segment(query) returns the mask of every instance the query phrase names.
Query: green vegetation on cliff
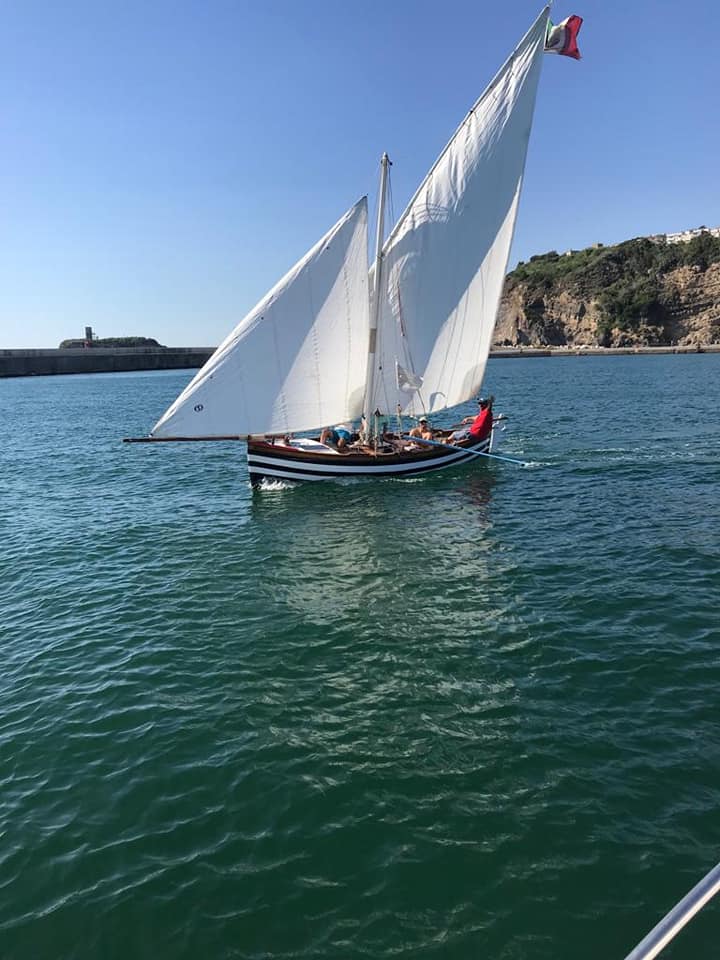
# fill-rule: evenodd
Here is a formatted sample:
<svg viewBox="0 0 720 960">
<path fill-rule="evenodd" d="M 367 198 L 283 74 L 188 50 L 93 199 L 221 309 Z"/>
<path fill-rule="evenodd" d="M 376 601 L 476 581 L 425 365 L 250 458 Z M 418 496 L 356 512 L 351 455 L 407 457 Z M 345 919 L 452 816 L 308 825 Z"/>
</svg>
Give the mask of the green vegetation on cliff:
<svg viewBox="0 0 720 960">
<path fill-rule="evenodd" d="M 98 339 L 94 338 L 89 345 L 93 348 L 99 347 L 104 348 L 126 348 L 149 347 L 162 347 L 154 338 L 150 338 L 137 336 L 130 337 L 114 337 Z M 58 349 L 64 349 L 82 347 L 88 345 L 85 340 L 79 339 L 68 339 L 61 342 Z"/>
<path fill-rule="evenodd" d="M 585 302 L 597 302 L 602 314 L 598 326 L 598 339 L 601 344 L 608 345 L 612 329 L 634 333 L 643 325 L 650 325 L 660 330 L 664 328 L 668 304 L 662 282 L 665 275 L 681 267 L 691 267 L 697 271 L 705 271 L 711 263 L 720 262 L 720 239 L 705 232 L 687 242 L 668 244 L 643 238 L 626 241 L 614 246 L 600 246 L 561 255 L 554 251 L 534 257 L 527 263 L 521 263 L 508 276 L 506 290 L 511 291 L 522 284 L 524 302 L 537 310 L 547 297 L 556 294 L 562 289 L 570 290 Z"/>
</svg>

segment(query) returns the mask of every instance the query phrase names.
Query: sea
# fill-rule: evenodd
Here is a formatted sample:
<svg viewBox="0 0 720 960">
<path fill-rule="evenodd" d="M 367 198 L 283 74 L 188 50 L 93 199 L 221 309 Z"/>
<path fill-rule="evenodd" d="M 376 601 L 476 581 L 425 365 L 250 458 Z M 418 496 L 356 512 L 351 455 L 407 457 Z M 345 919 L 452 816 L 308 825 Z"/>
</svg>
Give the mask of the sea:
<svg viewBox="0 0 720 960">
<path fill-rule="evenodd" d="M 127 445 L 122 437 L 145 435 L 193 374 L 188 371 L 0 379 L 0 959 L 5 960 L 351 960 L 355 958 L 491 958 L 495 960 L 620 960 L 720 858 L 720 355 L 691 355 L 492 359 L 483 386 L 506 417 L 500 451 L 529 465 L 486 460 L 414 480 L 339 481 L 251 490 L 241 443 Z M 662 955 L 678 960 L 720 956 L 720 902 L 710 904 Z M 473 404 L 435 419 L 446 424 L 473 410 Z"/>
</svg>

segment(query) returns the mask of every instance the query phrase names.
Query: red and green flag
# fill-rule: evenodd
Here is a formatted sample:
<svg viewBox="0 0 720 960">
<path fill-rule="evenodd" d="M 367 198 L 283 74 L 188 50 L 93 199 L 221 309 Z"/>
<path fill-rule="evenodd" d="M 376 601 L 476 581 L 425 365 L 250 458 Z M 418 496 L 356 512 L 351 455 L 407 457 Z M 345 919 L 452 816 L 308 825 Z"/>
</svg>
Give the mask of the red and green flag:
<svg viewBox="0 0 720 960">
<path fill-rule="evenodd" d="M 545 52 L 553 53 L 571 57 L 575 59 L 581 59 L 577 44 L 577 38 L 583 19 L 575 14 L 555 25 L 549 20 L 545 44 Z"/>
</svg>

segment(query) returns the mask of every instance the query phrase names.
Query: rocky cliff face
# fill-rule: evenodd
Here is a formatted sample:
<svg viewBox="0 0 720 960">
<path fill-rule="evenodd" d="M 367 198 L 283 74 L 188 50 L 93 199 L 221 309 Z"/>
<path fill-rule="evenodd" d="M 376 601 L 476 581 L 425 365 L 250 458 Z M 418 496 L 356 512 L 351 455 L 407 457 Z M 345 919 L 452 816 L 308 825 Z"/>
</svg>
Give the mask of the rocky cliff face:
<svg viewBox="0 0 720 960">
<path fill-rule="evenodd" d="M 574 265 L 556 254 L 535 258 L 527 265 L 521 265 L 508 276 L 498 316 L 494 341 L 496 346 L 625 346 L 696 345 L 720 343 L 720 259 L 709 263 L 701 257 L 698 262 L 675 265 L 667 261 L 675 252 L 654 251 L 647 241 L 642 240 L 599 251 L 584 251 L 577 254 Z M 678 258 L 690 259 L 688 250 L 682 250 Z"/>
<path fill-rule="evenodd" d="M 703 272 L 697 267 L 686 267 L 676 270 L 666 278 L 666 288 L 669 307 L 669 324 L 671 336 L 679 343 L 694 345 L 720 342 L 720 263 L 714 263 Z"/>
</svg>

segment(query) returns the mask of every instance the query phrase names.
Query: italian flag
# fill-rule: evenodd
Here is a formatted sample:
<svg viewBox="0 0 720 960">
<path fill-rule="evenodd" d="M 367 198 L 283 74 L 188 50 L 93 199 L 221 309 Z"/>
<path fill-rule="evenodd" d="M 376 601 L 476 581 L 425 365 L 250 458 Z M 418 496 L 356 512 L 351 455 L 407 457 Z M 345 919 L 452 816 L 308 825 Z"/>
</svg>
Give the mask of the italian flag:
<svg viewBox="0 0 720 960">
<path fill-rule="evenodd" d="M 545 52 L 568 56 L 579 60 L 581 56 L 577 45 L 577 38 L 583 19 L 576 15 L 572 15 L 556 25 L 549 21 L 545 45 Z"/>
</svg>

